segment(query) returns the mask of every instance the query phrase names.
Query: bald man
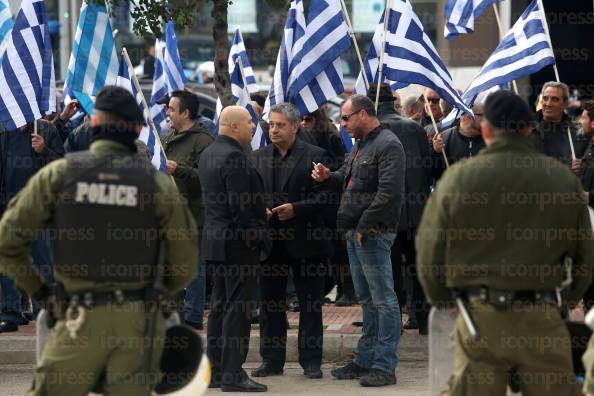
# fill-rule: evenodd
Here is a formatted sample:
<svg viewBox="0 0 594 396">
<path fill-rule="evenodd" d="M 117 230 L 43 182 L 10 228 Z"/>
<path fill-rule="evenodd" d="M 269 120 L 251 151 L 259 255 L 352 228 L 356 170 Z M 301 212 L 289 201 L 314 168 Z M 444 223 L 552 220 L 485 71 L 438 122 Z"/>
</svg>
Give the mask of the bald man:
<svg viewBox="0 0 594 396">
<path fill-rule="evenodd" d="M 248 111 L 244 107 L 230 106 L 221 111 L 219 136 L 202 154 L 199 165 L 199 173 L 206 216 L 202 238 L 202 248 L 201 253 L 214 272 L 214 280 L 207 332 L 207 354 L 212 366 L 211 388 L 219 387 L 226 392 L 266 392 L 268 387 L 251 380 L 242 367 L 248 352 L 251 321 L 251 309 L 254 304 L 253 297 L 261 253 L 265 257 L 266 211 L 262 200 L 263 183 L 241 147 L 250 143 L 254 126 Z"/>
</svg>

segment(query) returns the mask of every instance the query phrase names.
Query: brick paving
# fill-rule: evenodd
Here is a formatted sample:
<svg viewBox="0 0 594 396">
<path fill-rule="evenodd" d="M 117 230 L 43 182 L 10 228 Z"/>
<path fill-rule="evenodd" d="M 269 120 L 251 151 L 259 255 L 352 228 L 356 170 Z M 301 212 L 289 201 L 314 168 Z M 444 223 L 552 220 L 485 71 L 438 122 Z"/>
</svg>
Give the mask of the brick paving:
<svg viewBox="0 0 594 396">
<path fill-rule="evenodd" d="M 324 334 L 357 334 L 361 332 L 361 327 L 353 326 L 351 322 L 363 320 L 360 306 L 356 305 L 351 307 L 338 307 L 332 304 L 325 304 L 323 307 L 323 312 Z M 20 326 L 18 332 L 6 333 L 0 333 L 0 337 L 21 336 L 35 336 L 35 325 L 33 321 L 26 325 Z M 288 312 L 288 319 L 290 327 L 289 332 L 297 333 L 299 320 L 299 312 Z M 258 325 L 252 325 L 252 332 L 258 332 Z M 205 314 L 204 323 L 207 323 L 208 310 Z M 403 314 L 403 321 L 406 322 L 407 318 L 406 314 Z M 416 333 L 416 330 L 411 330 L 406 332 Z"/>
</svg>

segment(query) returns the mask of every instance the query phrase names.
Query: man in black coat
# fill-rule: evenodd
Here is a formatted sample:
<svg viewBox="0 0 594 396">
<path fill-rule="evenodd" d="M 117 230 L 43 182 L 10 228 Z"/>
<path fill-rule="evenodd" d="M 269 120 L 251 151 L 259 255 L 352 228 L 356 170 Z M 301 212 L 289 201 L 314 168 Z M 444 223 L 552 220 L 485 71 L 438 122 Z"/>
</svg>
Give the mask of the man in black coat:
<svg viewBox="0 0 594 396">
<path fill-rule="evenodd" d="M 284 103 L 272 107 L 269 114 L 271 144 L 253 153 L 253 160 L 264 181 L 267 200 L 267 211 L 273 231 L 273 246 L 271 255 L 262 267 L 260 282 L 261 302 L 260 321 L 262 365 L 252 372 L 252 376 L 261 377 L 283 373 L 286 354 L 287 321 L 285 306 L 286 285 L 288 272 L 292 270 L 300 308 L 299 332 L 298 339 L 299 361 L 304 370 L 304 375 L 309 378 L 321 378 L 322 345 L 323 341 L 322 312 L 325 267 L 321 262 L 332 254 L 331 235 L 326 235 L 326 229 L 321 213 L 328 208 L 329 193 L 317 190 L 311 176 L 313 164 L 325 161 L 325 151 L 301 140 L 297 136 L 300 119 L 296 108 L 292 104 Z"/>
<path fill-rule="evenodd" d="M 207 353 L 213 372 L 210 387 L 220 387 L 227 392 L 262 392 L 267 390 L 266 386 L 252 381 L 242 368 L 248 352 L 251 323 L 251 310 L 253 303 L 253 291 L 257 283 L 257 273 L 267 226 L 265 208 L 262 198 L 262 181 L 241 147 L 250 144 L 253 126 L 249 112 L 244 107 L 230 106 L 221 112 L 219 136 L 202 154 L 199 163 L 199 175 L 202 185 L 203 202 L 205 207 L 205 222 L 203 230 L 201 254 L 214 270 L 214 279 L 207 333 Z"/>
<path fill-rule="evenodd" d="M 390 86 L 386 84 L 381 84 L 380 89 L 379 103 L 377 111 L 379 121 L 396 135 L 402 144 L 406 158 L 405 179 L 405 199 L 398 228 L 397 235 L 391 253 L 392 264 L 394 279 L 394 287 L 401 304 L 405 304 L 403 277 L 406 273 L 412 280 L 412 308 L 411 318 L 416 318 L 421 333 L 426 334 L 429 308 L 418 280 L 416 272 L 416 256 L 414 242 L 417 228 L 420 222 L 424 206 L 430 193 L 431 174 L 431 154 L 424 129 L 417 122 L 403 118 L 397 114 L 394 108 L 394 99 Z M 372 86 L 367 95 L 375 101 L 377 86 Z M 413 319 L 408 321 L 404 328 L 415 328 Z"/>
</svg>

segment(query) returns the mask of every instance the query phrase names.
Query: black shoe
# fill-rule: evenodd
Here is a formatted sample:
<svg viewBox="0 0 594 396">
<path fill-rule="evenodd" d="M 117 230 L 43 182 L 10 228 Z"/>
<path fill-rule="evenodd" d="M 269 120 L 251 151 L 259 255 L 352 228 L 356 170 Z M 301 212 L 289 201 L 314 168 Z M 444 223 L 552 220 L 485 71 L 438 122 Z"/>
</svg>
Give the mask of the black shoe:
<svg viewBox="0 0 594 396">
<path fill-rule="evenodd" d="M 220 388 L 221 386 L 221 375 L 219 371 L 218 370 L 216 371 L 212 371 L 211 374 L 211 379 L 209 384 L 209 388 Z"/>
<path fill-rule="evenodd" d="M 17 332 L 18 330 L 18 326 L 16 323 L 8 321 L 1 321 L 0 324 L 0 333 L 7 332 Z"/>
<path fill-rule="evenodd" d="M 32 313 L 33 312 L 28 311 L 24 311 L 22 314 L 23 318 L 24 318 L 29 321 L 32 321 L 37 316 Z"/>
<path fill-rule="evenodd" d="M 419 327 L 417 321 L 413 319 L 409 319 L 403 326 L 403 329 L 409 330 L 412 329 L 419 329 Z"/>
<path fill-rule="evenodd" d="M 368 373 L 370 369 L 361 366 L 353 362 L 351 362 L 344 366 L 339 368 L 334 369 L 331 371 L 331 375 L 336 378 L 340 380 L 362 378 L 360 377 Z"/>
<path fill-rule="evenodd" d="M 353 306 L 353 305 L 357 304 L 355 297 L 347 293 L 343 293 L 335 302 L 335 305 L 341 307 Z"/>
<path fill-rule="evenodd" d="M 361 376 L 360 381 L 360 385 L 367 387 L 377 387 L 396 384 L 396 378 L 394 373 L 390 373 L 376 368 L 371 368 L 367 374 Z"/>
<path fill-rule="evenodd" d="M 283 369 L 273 368 L 270 364 L 266 363 L 262 363 L 258 368 L 254 369 L 251 373 L 252 377 L 265 377 L 277 375 L 282 375 L 283 373 Z"/>
<path fill-rule="evenodd" d="M 20 315 L 22 316 L 18 319 L 18 326 L 28 325 L 30 321 L 31 320 L 27 319 L 24 315 Z"/>
<path fill-rule="evenodd" d="M 246 378 L 245 380 L 239 383 L 229 384 L 225 384 L 221 385 L 221 391 L 224 392 L 267 392 L 268 389 L 266 385 L 258 383 L 250 379 L 251 378 Z"/>
<path fill-rule="evenodd" d="M 363 326 L 363 322 L 361 321 L 355 321 L 351 323 L 352 325 L 357 327 L 361 327 Z"/>
<path fill-rule="evenodd" d="M 304 368 L 304 374 L 307 378 L 312 379 L 319 379 L 323 377 L 323 374 L 319 365 L 311 365 Z"/>
<path fill-rule="evenodd" d="M 287 306 L 290 311 L 294 312 L 298 312 L 300 311 L 299 302 L 297 297 L 291 297 L 287 302 Z"/>
<path fill-rule="evenodd" d="M 184 320 L 185 324 L 191 327 L 196 330 L 203 330 L 203 324 L 201 323 L 196 322 L 188 320 Z"/>
</svg>

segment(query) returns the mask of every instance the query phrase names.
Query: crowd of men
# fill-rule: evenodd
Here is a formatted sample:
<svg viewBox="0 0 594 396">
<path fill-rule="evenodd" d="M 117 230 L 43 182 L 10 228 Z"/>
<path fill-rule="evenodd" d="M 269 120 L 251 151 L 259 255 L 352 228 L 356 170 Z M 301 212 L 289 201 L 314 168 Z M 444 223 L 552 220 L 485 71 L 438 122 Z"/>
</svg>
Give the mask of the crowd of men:
<svg viewBox="0 0 594 396">
<path fill-rule="evenodd" d="M 591 286 L 594 249 L 587 205 L 594 203 L 594 101 L 583 101 L 579 126 L 565 113 L 570 93 L 565 83 L 545 83 L 536 112 L 518 96 L 503 90 L 490 95 L 450 128 L 441 128 L 446 112 L 438 93 L 428 88 L 421 97 L 401 99 L 387 84 L 343 100 L 339 123 L 356 142 L 347 154 L 339 133 L 322 109 L 302 117 L 291 103 L 272 106 L 264 124 L 268 145 L 254 152 L 249 148 L 254 127 L 249 111 L 233 105 L 223 110 L 214 136 L 207 120 L 201 119 L 197 96 L 187 91 L 173 91 L 166 104 L 171 129 L 161 139 L 166 158 L 166 175 L 150 170 L 147 147 L 137 139 L 143 122 L 132 97 L 107 86 L 97 98 L 94 117 L 73 129 L 76 101 L 49 120 L 0 134 L 0 210 L 4 215 L 0 224 L 0 332 L 12 332 L 32 318 L 23 315 L 29 302 L 33 313 L 48 297 L 51 283 L 62 283 L 70 304 L 87 293 L 98 302 L 78 332 L 100 344 L 90 322 L 101 328 L 114 320 L 101 303 L 120 290 L 131 305 L 140 302 L 149 279 L 141 277 L 115 278 L 90 270 L 84 277 L 67 267 L 82 263 L 109 269 L 107 261 L 137 263 L 156 261 L 158 240 L 165 240 L 166 288 L 187 326 L 202 330 L 204 310 L 208 302 L 207 351 L 213 370 L 210 387 L 234 392 L 264 392 L 268 387 L 251 379 L 242 367 L 248 352 L 251 323 L 256 315 L 260 326 L 262 364 L 250 373 L 252 377 L 282 376 L 286 358 L 288 301 L 293 288 L 299 313 L 298 351 L 305 378 L 322 378 L 323 323 L 322 310 L 327 292 L 336 284 L 340 287 L 336 305 L 361 304 L 362 330 L 353 361 L 330 372 L 337 380 L 358 379 L 362 386 L 375 387 L 395 384 L 399 342 L 404 326 L 426 336 L 430 306 L 453 307 L 459 300 L 470 315 L 460 316 L 456 330 L 456 369 L 448 387 L 453 395 L 503 394 L 508 384 L 517 385 L 525 394 L 580 395 L 569 342 L 544 352 L 537 348 L 508 349 L 504 337 L 547 337 L 566 342 L 570 338 L 562 317 L 583 298 L 586 311 L 594 305 L 594 290 Z M 104 386 L 115 394 L 137 391 L 127 378 L 140 369 L 109 360 L 111 351 L 97 344 L 87 365 L 72 366 L 64 349 L 73 345 L 72 331 L 58 324 L 57 334 L 37 368 L 34 392 L 46 386 L 50 394 L 75 394 L 63 383 L 48 383 L 47 373 L 68 370 L 94 373 L 79 385 L 80 395 L 93 389 L 105 370 L 109 374 Z M 146 238 L 144 252 L 111 248 L 109 239 L 91 244 L 58 236 L 61 228 L 103 230 L 115 226 L 163 231 L 165 236 Z M 137 212 L 117 212 L 108 199 L 89 200 L 92 183 L 128 186 L 130 206 L 140 205 Z M 585 358 L 585 391 L 594 394 L 593 359 Z M 140 363 L 138 350 L 119 353 Z M 22 271 L 30 254 L 36 269 Z M 187 238 L 173 236 L 166 230 L 183 230 Z M 401 310 L 406 306 L 410 321 L 403 323 Z M 115 331 L 125 335 L 130 329 L 124 325 Z M 126 315 L 121 306 L 113 317 Z M 548 230 L 543 239 L 537 230 Z"/>
</svg>

